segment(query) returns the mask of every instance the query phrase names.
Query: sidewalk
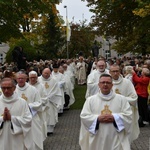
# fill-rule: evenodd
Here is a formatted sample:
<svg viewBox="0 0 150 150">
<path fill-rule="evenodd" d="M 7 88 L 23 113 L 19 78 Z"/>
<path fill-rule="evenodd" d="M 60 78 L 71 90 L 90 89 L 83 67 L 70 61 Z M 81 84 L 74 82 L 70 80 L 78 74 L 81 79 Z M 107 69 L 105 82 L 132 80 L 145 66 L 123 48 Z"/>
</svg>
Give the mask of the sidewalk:
<svg viewBox="0 0 150 150">
<path fill-rule="evenodd" d="M 56 126 L 54 132 L 54 134 L 49 136 L 44 142 L 44 150 L 80 150 L 79 141 L 78 143 L 79 139 L 80 119 L 79 116 L 81 110 L 66 110 L 63 115 L 59 117 L 59 121 Z M 140 129 L 141 131 L 139 138 L 133 142 L 131 146 L 132 150 L 150 150 L 150 126 L 148 125 Z"/>
</svg>

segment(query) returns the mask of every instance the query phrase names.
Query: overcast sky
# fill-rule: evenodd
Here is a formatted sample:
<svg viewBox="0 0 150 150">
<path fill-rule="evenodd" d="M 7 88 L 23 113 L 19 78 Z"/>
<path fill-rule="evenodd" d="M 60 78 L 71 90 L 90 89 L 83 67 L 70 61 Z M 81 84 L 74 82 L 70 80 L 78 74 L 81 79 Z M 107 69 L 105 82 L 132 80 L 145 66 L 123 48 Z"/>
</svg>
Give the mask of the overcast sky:
<svg viewBox="0 0 150 150">
<path fill-rule="evenodd" d="M 81 2 L 81 0 L 62 0 L 62 4 L 61 2 L 58 6 L 57 4 L 57 8 L 59 11 L 61 16 L 63 16 L 63 19 L 66 20 L 66 8 L 63 7 L 66 6 L 67 6 L 68 16 L 68 18 L 69 22 L 73 21 L 73 17 L 74 19 L 74 23 L 78 22 L 79 24 L 79 20 L 83 21 L 83 20 L 87 19 L 87 22 L 90 22 L 90 17 L 91 19 L 92 14 L 93 13 L 89 12 L 89 8 L 85 5 L 88 3 L 84 2 Z"/>
</svg>

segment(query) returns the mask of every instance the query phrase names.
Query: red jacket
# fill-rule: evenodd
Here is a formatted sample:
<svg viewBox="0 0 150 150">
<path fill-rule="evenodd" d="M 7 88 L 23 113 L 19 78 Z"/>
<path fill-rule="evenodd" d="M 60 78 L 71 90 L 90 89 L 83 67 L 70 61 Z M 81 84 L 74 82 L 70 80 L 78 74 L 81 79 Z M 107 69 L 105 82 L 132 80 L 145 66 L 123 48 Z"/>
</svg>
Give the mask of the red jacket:
<svg viewBox="0 0 150 150">
<path fill-rule="evenodd" d="M 150 79 L 149 77 L 138 77 L 136 73 L 134 73 L 133 76 L 132 80 L 133 80 L 134 85 L 135 83 L 135 89 L 138 95 L 144 98 L 148 98 L 148 90 L 147 90 Z"/>
</svg>

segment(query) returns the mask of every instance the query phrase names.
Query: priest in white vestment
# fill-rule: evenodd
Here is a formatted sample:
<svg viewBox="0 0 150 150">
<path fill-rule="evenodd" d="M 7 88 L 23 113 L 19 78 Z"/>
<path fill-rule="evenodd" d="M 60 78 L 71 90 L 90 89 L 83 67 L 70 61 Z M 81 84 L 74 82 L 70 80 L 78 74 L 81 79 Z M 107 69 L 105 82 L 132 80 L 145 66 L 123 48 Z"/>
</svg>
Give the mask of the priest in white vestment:
<svg viewBox="0 0 150 150">
<path fill-rule="evenodd" d="M 138 97 L 132 82 L 129 80 L 125 78 L 123 78 L 123 77 L 120 73 L 120 69 L 118 65 L 115 64 L 110 66 L 110 73 L 113 79 L 113 89 L 115 93 L 120 94 L 124 96 L 125 96 L 131 107 L 133 113 L 132 114 L 132 133 L 130 138 L 130 142 L 131 142 L 136 139 L 138 138 L 140 132 L 139 128 L 139 124 L 138 123 L 139 117 L 137 103 L 137 99 Z"/>
<path fill-rule="evenodd" d="M 46 116 L 46 112 L 49 108 L 49 104 L 46 91 L 43 84 L 38 81 L 38 76 L 37 72 L 33 71 L 30 71 L 29 74 L 29 84 L 35 87 L 38 91 L 40 95 L 42 103 L 42 110 L 41 114 L 39 111 L 38 115 L 39 114 L 42 126 L 43 137 L 43 141 L 46 139 L 47 135 L 47 124 L 46 119 L 47 121 Z"/>
<path fill-rule="evenodd" d="M 65 106 L 64 110 L 65 109 L 69 109 L 69 108 L 75 101 L 75 99 L 73 91 L 74 88 L 73 87 L 70 79 L 68 75 L 66 74 L 64 74 L 64 70 L 62 66 L 59 67 L 59 72 L 63 74 L 64 76 L 65 83 L 65 87 L 64 92 L 65 90 L 66 94 L 70 95 L 68 96 L 70 97 L 68 106 Z"/>
<path fill-rule="evenodd" d="M 57 64 L 53 64 L 52 78 L 53 77 L 54 77 L 58 83 L 58 85 L 60 89 L 62 96 L 61 100 L 61 104 L 58 111 L 59 114 L 62 114 L 63 112 L 65 102 L 64 95 L 65 90 L 66 86 L 64 76 L 63 74 L 59 72 L 58 67 L 59 69 L 59 65 Z"/>
<path fill-rule="evenodd" d="M 79 62 L 77 64 L 78 75 L 77 79 L 78 81 L 78 85 L 82 85 L 86 83 L 86 77 L 87 65 L 84 61 L 83 57 L 81 55 L 79 58 Z"/>
<path fill-rule="evenodd" d="M 90 97 L 86 100 L 80 115 L 81 121 L 81 125 L 79 143 L 81 147 L 81 150 L 130 150 L 130 146 L 129 137 L 131 132 L 132 112 L 131 108 L 128 102 L 124 96 L 117 94 L 112 90 L 111 90 L 113 85 L 112 82 L 112 77 L 108 74 L 104 74 L 100 76 L 99 84 L 100 92 L 95 95 Z"/>
<path fill-rule="evenodd" d="M 51 72 L 49 68 L 45 68 L 42 73 L 42 74 L 38 79 L 40 83 L 44 84 L 44 87 L 47 93 L 49 104 L 49 108 L 47 112 L 47 131 L 48 136 L 54 132 L 54 128 L 56 124 L 58 121 L 58 112 L 60 105 L 61 107 L 61 103 L 62 95 L 60 89 L 57 82 L 55 78 L 51 76 Z"/>
<path fill-rule="evenodd" d="M 106 62 L 104 60 L 100 60 L 97 62 L 96 69 L 91 72 L 88 76 L 87 81 L 87 87 L 86 96 L 84 97 L 88 98 L 88 97 L 93 95 L 97 93 L 99 90 L 98 84 L 99 82 L 99 78 L 101 75 L 107 73 L 105 74 L 109 74 L 109 70 L 106 69 Z"/>
<path fill-rule="evenodd" d="M 72 81 L 74 85 L 75 84 L 75 80 L 76 70 L 75 62 L 74 62 L 70 59 L 68 59 L 66 63 L 67 63 L 67 70 L 69 70 L 73 75 Z"/>
<path fill-rule="evenodd" d="M 21 97 L 25 100 L 26 100 L 29 106 L 32 113 L 33 118 L 32 125 L 32 129 L 31 127 L 32 133 L 34 144 L 33 149 L 31 150 L 43 150 L 43 140 L 42 127 L 40 118 L 39 113 L 40 112 L 41 114 L 42 110 L 42 104 L 40 96 L 36 88 L 32 86 L 28 83 L 26 82 L 27 78 L 27 76 L 26 74 L 22 72 L 18 72 L 16 76 L 17 84 L 15 92 Z"/>
<path fill-rule="evenodd" d="M 71 81 L 73 88 L 74 90 L 74 88 L 75 80 L 74 82 L 75 78 L 75 77 L 72 71 L 68 69 L 68 65 L 67 64 L 63 64 L 64 74 L 67 74 L 69 77 Z"/>
<path fill-rule="evenodd" d="M 2 95 L 0 97 L 0 143 L 0 149 L 3 150 L 32 150 L 33 142 L 32 133 L 31 135 L 31 130 L 32 116 L 27 103 L 25 100 L 20 97 L 14 92 L 16 87 L 15 84 L 15 83 L 12 79 L 8 78 L 4 78 L 1 82 Z"/>
</svg>

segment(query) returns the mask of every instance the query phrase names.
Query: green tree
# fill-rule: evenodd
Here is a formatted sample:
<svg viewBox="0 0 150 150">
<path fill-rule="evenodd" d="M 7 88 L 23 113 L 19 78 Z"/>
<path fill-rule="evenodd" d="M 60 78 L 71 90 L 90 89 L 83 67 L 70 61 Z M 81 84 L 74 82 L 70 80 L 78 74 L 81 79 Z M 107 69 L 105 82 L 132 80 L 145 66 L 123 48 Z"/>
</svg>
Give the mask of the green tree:
<svg viewBox="0 0 150 150">
<path fill-rule="evenodd" d="M 59 3 L 59 0 L 35 0 L 37 1 L 30 0 L 22 0 L 24 1 L 18 0 L 0 0 L 0 40 L 4 42 L 9 41 L 10 38 L 13 37 L 23 37 L 22 32 L 30 32 L 31 30 L 31 23 L 33 20 L 34 19 L 38 19 L 39 16 L 40 18 L 39 14 L 45 14 L 49 13 L 49 9 L 52 3 L 54 4 Z"/>
<path fill-rule="evenodd" d="M 49 13 L 50 14 L 46 15 L 47 16 L 46 23 L 45 27 L 43 29 L 43 33 L 42 37 L 43 39 L 42 43 L 39 47 L 39 49 L 43 52 L 41 53 L 45 59 L 47 59 L 58 58 L 60 55 L 61 48 L 62 48 L 65 42 L 65 39 L 63 35 L 64 34 L 62 29 L 61 27 L 60 18 L 56 15 L 57 9 L 56 11 L 56 6 L 52 4 L 49 10 Z"/>
<path fill-rule="evenodd" d="M 89 5 L 87 6 L 92 8 L 90 10 L 94 13 L 92 26 L 96 27 L 97 31 L 100 35 L 112 36 L 116 38 L 118 41 L 114 46 L 117 51 L 122 53 L 126 53 L 130 51 L 134 52 L 138 52 L 144 54 L 146 54 L 149 50 L 149 31 L 150 23 L 149 25 L 150 15 L 144 17 L 144 18 L 138 15 L 135 15 L 134 10 L 136 10 L 139 6 L 139 2 L 134 0 L 130 1 L 122 0 L 103 0 L 99 1 L 91 0 L 87 0 L 88 4 Z"/>
<path fill-rule="evenodd" d="M 87 26 L 86 21 L 85 19 L 83 22 L 77 23 L 72 23 L 71 26 L 71 38 L 69 44 L 69 57 L 75 57 L 77 53 L 78 55 L 81 50 L 86 58 L 87 57 L 91 55 L 92 55 L 91 52 L 92 45 L 95 37 L 95 33 L 92 29 L 89 24 Z"/>
<path fill-rule="evenodd" d="M 12 50 L 13 52 L 14 47 L 19 46 L 23 47 L 23 50 L 27 57 L 27 61 L 32 61 L 37 58 L 37 54 L 36 51 L 32 45 L 31 45 L 29 40 L 23 39 L 17 39 L 17 40 L 12 38 L 10 41 L 10 48 L 8 52 L 7 53 L 6 58 L 6 62 L 10 63 L 11 62 L 13 61 L 12 54 Z"/>
<path fill-rule="evenodd" d="M 149 0 L 143 0 L 145 1 L 140 0 L 136 1 L 138 2 L 138 7 L 134 10 L 133 11 L 134 14 L 140 16 L 141 17 L 145 17 L 150 16 L 150 5 Z"/>
</svg>

